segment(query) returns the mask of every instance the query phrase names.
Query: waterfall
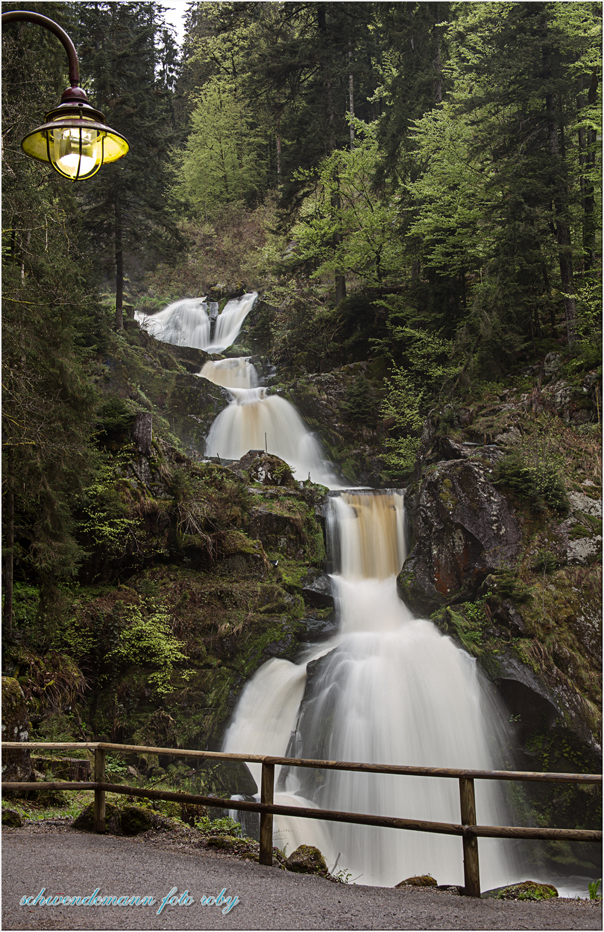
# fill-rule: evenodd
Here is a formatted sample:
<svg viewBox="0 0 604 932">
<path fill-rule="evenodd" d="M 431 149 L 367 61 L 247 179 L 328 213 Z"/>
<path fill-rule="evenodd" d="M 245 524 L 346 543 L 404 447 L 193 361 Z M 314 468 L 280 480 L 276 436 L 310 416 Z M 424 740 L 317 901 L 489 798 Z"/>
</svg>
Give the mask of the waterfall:
<svg viewBox="0 0 604 932">
<path fill-rule="evenodd" d="M 246 389 L 228 388 L 232 401 L 216 418 L 207 437 L 205 455 L 237 460 L 250 450 L 265 450 L 287 461 L 296 479 L 305 480 L 311 477 L 313 481 L 333 488 L 339 487 L 336 479 L 318 441 L 309 431 L 294 406 L 278 395 L 269 395 L 266 388 L 259 387 Z"/>
<path fill-rule="evenodd" d="M 255 388 L 258 384 L 258 377 L 256 369 L 250 362 L 248 357 L 238 357 L 212 361 L 207 361 L 197 375 L 225 388 Z"/>
<path fill-rule="evenodd" d="M 329 538 L 337 571 L 331 576 L 340 630 L 333 639 L 308 649 L 298 663 L 274 659 L 263 665 L 246 687 L 224 741 L 225 751 L 308 758 L 469 769 L 499 769 L 504 765 L 497 755 L 506 745 L 505 726 L 493 696 L 478 674 L 475 661 L 429 621 L 413 617 L 397 595 L 396 578 L 404 560 L 404 506 L 401 492 L 355 492 L 330 497 L 328 508 Z M 431 873 L 440 883 L 463 884 L 462 839 L 435 834 L 275 817 L 274 843 L 292 852 L 301 843 L 318 845 L 332 869 L 335 862 L 361 883 L 391 886 L 412 875 Z M 281 768 L 276 776 L 276 803 L 448 822 L 460 822 L 459 788 L 455 779 L 366 774 Z M 497 886 L 516 880 L 506 840 L 479 839 L 482 888 Z M 483 824 L 509 824 L 500 783 L 476 780 L 477 819 Z"/>
<path fill-rule="evenodd" d="M 173 303 L 155 315 L 149 316 L 139 312 L 135 312 L 135 318 L 150 335 L 163 342 L 200 349 L 210 353 L 220 353 L 235 342 L 245 319 L 251 310 L 257 298 L 257 293 L 253 292 L 228 301 L 221 314 L 215 317 L 213 303 L 209 307 L 205 298 L 182 299 Z M 215 331 L 212 338 L 212 322 L 215 318 Z"/>
</svg>

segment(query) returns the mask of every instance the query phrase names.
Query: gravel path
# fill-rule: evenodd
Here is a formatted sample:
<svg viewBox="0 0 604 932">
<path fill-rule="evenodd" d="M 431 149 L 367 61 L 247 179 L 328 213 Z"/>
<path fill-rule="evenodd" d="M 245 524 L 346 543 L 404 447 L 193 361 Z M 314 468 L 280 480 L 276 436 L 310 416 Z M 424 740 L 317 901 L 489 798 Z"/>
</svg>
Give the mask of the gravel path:
<svg viewBox="0 0 604 932">
<path fill-rule="evenodd" d="M 445 892 L 410 887 L 398 889 L 335 884 L 318 877 L 299 875 L 157 837 L 148 844 L 146 840 L 88 834 L 62 828 L 30 826 L 3 830 L 2 930 L 189 930 L 304 930 L 419 929 L 480 930 L 484 929 L 535 930 L 602 929 L 601 909 L 597 902 L 556 899 L 537 903 L 464 898 Z M 23 897 L 35 898 L 45 887 L 44 897 L 88 897 L 98 889 L 97 897 L 153 897 L 156 903 L 144 905 L 19 905 Z M 188 893 L 190 905 L 167 904 L 158 915 L 163 899 L 175 886 L 177 899 Z M 217 897 L 224 890 L 225 901 L 220 905 L 202 902 L 202 897 Z"/>
</svg>

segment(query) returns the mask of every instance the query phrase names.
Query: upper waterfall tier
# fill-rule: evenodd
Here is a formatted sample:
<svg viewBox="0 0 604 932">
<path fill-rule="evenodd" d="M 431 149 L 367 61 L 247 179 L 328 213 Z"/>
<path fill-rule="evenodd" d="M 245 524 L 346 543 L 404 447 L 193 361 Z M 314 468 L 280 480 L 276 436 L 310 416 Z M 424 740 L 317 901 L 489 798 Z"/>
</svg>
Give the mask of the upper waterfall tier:
<svg viewBox="0 0 604 932">
<path fill-rule="evenodd" d="M 153 316 L 146 315 L 140 312 L 135 312 L 135 319 L 154 337 L 163 342 L 200 349 L 210 353 L 220 353 L 235 342 L 243 324 L 257 298 L 257 292 L 252 292 L 228 301 L 221 314 L 215 316 L 212 312 L 216 305 L 208 304 L 205 298 L 181 299 Z M 212 338 L 212 322 L 215 318 L 215 331 Z"/>
</svg>

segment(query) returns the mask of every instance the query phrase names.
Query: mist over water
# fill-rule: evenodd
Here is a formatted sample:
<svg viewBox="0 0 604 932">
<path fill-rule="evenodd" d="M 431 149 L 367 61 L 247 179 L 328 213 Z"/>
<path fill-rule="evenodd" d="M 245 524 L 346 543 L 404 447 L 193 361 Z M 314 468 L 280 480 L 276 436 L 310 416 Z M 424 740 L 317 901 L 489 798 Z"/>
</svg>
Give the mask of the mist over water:
<svg viewBox="0 0 604 932">
<path fill-rule="evenodd" d="M 335 637 L 309 649 L 297 664 L 273 659 L 263 666 L 245 688 L 223 746 L 226 751 L 270 754 L 305 758 L 457 768 L 498 769 L 503 766 L 496 749 L 506 747 L 505 724 L 493 697 L 479 676 L 474 661 L 429 621 L 414 618 L 398 597 L 395 580 L 404 560 L 403 497 L 399 492 L 345 492 L 330 499 L 328 523 L 338 571 L 331 576 L 340 630 Z M 332 869 L 335 862 L 361 883 L 391 886 L 412 875 L 431 873 L 440 883 L 463 884 L 462 842 L 459 837 L 274 817 L 274 843 L 292 852 L 301 843 L 318 845 Z M 288 768 L 277 773 L 275 802 L 339 810 L 460 823 L 458 780 Z M 482 889 L 517 880 L 509 845 L 505 840 L 479 839 Z M 510 824 L 499 782 L 476 780 L 477 819 L 482 824 Z"/>
</svg>

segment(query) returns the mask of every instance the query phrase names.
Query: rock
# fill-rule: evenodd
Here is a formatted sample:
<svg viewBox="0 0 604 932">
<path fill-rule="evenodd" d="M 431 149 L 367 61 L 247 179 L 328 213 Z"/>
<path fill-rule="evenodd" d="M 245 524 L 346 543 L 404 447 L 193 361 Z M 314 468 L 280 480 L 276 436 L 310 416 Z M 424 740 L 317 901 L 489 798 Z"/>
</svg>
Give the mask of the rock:
<svg viewBox="0 0 604 932">
<path fill-rule="evenodd" d="M 7 808 L 2 808 L 2 825 L 8 827 L 14 828 L 23 826 L 23 819 L 19 812 L 13 809 Z"/>
<path fill-rule="evenodd" d="M 105 808 L 106 832 L 113 834 L 122 835 L 121 816 L 121 810 L 112 803 L 106 802 Z M 81 831 L 94 832 L 94 801 L 84 808 L 74 820 L 72 824 L 72 828 Z"/>
<path fill-rule="evenodd" d="M 207 807 L 200 804 L 186 803 L 181 803 L 180 808 L 180 817 L 183 822 L 193 827 L 198 820 L 207 817 L 208 812 Z"/>
<path fill-rule="evenodd" d="M 168 819 L 143 807 L 135 806 L 127 806 L 122 809 L 112 803 L 106 802 L 106 832 L 110 834 L 132 836 L 143 833 L 153 827 L 160 828 L 172 825 Z M 78 815 L 72 824 L 72 828 L 82 831 L 94 832 L 94 802 L 92 802 Z"/>
<path fill-rule="evenodd" d="M 135 417 L 132 429 L 132 436 L 139 452 L 143 456 L 148 457 L 152 455 L 152 412 L 138 412 Z"/>
<path fill-rule="evenodd" d="M 476 460 L 453 460 L 440 463 L 426 474 L 410 509 L 413 517 L 413 536 L 416 542 L 398 578 L 399 592 L 412 609 L 425 616 L 451 601 L 464 601 L 475 597 L 482 582 L 488 574 L 511 564 L 520 552 L 521 542 L 520 528 L 505 499 L 489 480 L 488 469 Z"/>
<path fill-rule="evenodd" d="M 551 352 L 546 355 L 543 365 L 544 373 L 546 379 L 550 377 L 562 367 L 562 355 L 558 352 Z"/>
<path fill-rule="evenodd" d="M 301 845 L 293 852 L 289 856 L 286 861 L 285 866 L 287 870 L 298 873 L 319 874 L 327 873 L 327 866 L 324 858 L 319 849 L 313 846 L 305 845 Z"/>
<path fill-rule="evenodd" d="M 334 608 L 334 601 L 332 593 L 331 581 L 329 577 L 325 575 L 320 575 L 308 578 L 303 582 L 302 593 L 305 603 L 318 608 Z"/>
<path fill-rule="evenodd" d="M 395 885 L 395 888 L 399 888 L 405 886 L 432 887 L 437 887 L 438 885 L 436 880 L 430 875 L 421 875 L 408 878 Z"/>
<path fill-rule="evenodd" d="M 26 743 L 29 739 L 29 716 L 27 704 L 22 690 L 17 680 L 12 677 L 2 677 L 2 741 L 9 741 Z M 5 750 L 2 755 L 2 782 L 30 782 L 32 767 L 29 750 Z M 19 796 L 25 791 L 15 791 Z"/>
<path fill-rule="evenodd" d="M 249 520 L 249 530 L 250 536 L 261 541 L 266 551 L 276 551 L 294 557 L 299 555 L 305 543 L 304 529 L 300 517 L 276 512 L 264 505 L 258 508 L 251 510 Z"/>
<path fill-rule="evenodd" d="M 224 798 L 228 798 L 234 795 L 254 795 L 257 791 L 256 783 L 245 763 L 237 760 L 209 760 L 204 762 L 203 771 L 206 785 L 209 789 L 207 794 Z M 221 811 L 218 817 L 222 817 L 225 813 Z"/>
<path fill-rule="evenodd" d="M 583 493 L 571 491 L 568 495 L 572 512 L 577 512 L 589 515 L 598 518 L 602 518 L 602 501 L 591 497 Z"/>
<path fill-rule="evenodd" d="M 523 636 L 526 630 L 526 626 L 522 617 L 510 600 L 503 600 L 498 606 L 495 612 L 495 619 L 505 626 L 515 638 Z"/>
<path fill-rule="evenodd" d="M 275 486 L 296 486 L 291 469 L 285 461 L 274 455 L 256 450 L 250 450 L 238 461 L 229 467 L 238 474 L 246 473 L 252 481 L 256 481 L 264 485 Z"/>
<path fill-rule="evenodd" d="M 595 561 L 602 554 L 602 537 L 598 536 L 594 538 L 582 538 L 578 540 L 569 541 L 567 549 L 567 559 L 569 564 L 586 565 Z"/>
<path fill-rule="evenodd" d="M 499 889 L 495 895 L 497 899 L 506 900 L 543 900 L 558 897 L 558 891 L 553 885 L 531 881 L 525 881 Z"/>
<path fill-rule="evenodd" d="M 305 629 L 304 639 L 312 642 L 324 640 L 335 635 L 338 631 L 338 624 L 334 614 L 325 619 L 310 617 L 305 617 L 301 622 Z"/>
<path fill-rule="evenodd" d="M 243 836 L 253 839 L 259 842 L 260 830 L 260 813 L 237 809 L 236 806 L 238 800 L 243 800 L 249 802 L 257 802 L 257 796 L 249 794 L 238 794 L 233 800 L 233 810 L 229 811 L 229 816 L 233 811 L 236 815 L 236 820 L 240 823 Z"/>
<path fill-rule="evenodd" d="M 123 809 L 121 815 L 121 826 L 123 834 L 127 836 L 134 836 L 149 830 L 154 824 L 153 814 L 148 810 L 141 807 L 134 806 L 130 806 Z"/>
</svg>

